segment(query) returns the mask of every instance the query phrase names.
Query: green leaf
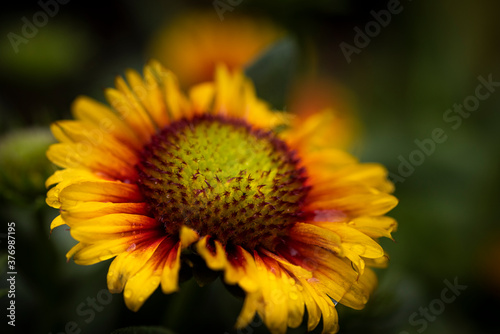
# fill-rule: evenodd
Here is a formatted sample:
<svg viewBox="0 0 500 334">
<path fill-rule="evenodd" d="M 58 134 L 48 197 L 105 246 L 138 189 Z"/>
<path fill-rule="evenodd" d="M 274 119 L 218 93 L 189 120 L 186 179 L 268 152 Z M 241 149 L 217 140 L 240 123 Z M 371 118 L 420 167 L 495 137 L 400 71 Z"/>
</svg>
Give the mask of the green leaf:
<svg viewBox="0 0 500 334">
<path fill-rule="evenodd" d="M 252 79 L 255 85 L 257 96 L 271 104 L 272 108 L 280 109 L 284 108 L 289 89 L 296 70 L 298 58 L 298 47 L 295 41 L 289 37 L 285 37 L 275 43 L 265 51 L 252 63 L 247 66 L 245 70 L 245 74 Z"/>
<path fill-rule="evenodd" d="M 141 326 L 139 327 L 128 327 L 119 329 L 112 332 L 111 334 L 175 334 L 174 332 L 168 329 L 160 327 Z"/>
</svg>

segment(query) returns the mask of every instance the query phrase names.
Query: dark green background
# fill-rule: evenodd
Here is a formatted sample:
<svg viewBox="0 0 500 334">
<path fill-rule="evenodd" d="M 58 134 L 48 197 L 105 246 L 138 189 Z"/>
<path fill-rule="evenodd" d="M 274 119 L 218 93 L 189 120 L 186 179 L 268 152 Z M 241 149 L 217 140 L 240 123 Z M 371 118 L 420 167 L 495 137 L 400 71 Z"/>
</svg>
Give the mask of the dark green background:
<svg viewBox="0 0 500 334">
<path fill-rule="evenodd" d="M 499 187 L 500 91 L 495 91 L 455 129 L 442 118 L 445 112 L 474 94 L 480 76 L 500 81 L 500 26 L 497 22 L 500 7 L 495 1 L 401 1 L 401 11 L 348 62 L 338 45 L 343 42 L 354 45 L 355 27 L 363 29 L 373 18 L 369 11 L 387 9 L 388 1 L 243 1 L 232 12 L 242 14 L 264 14 L 286 27 L 296 42 L 296 71 L 275 76 L 258 84 L 287 88 L 284 78 L 298 78 L 293 73 L 316 73 L 329 75 L 353 92 L 365 130 L 354 151 L 363 161 L 383 162 L 392 173 L 397 173 L 401 157 L 408 159 L 418 148 L 414 141 L 430 138 L 434 129 L 441 128 L 447 137 L 404 181 L 395 184 L 400 205 L 389 214 L 399 221 L 399 229 L 394 235 L 396 242 L 382 240 L 391 257 L 390 268 L 379 272 L 380 286 L 364 311 L 352 311 L 339 306 L 341 333 L 496 333 L 500 328 L 496 318 L 500 310 L 500 233 L 498 213 Z M 164 22 L 191 8 L 204 8 L 216 15 L 211 1 L 130 1 L 87 2 L 75 0 L 60 6 L 59 11 L 27 44 L 21 44 L 16 54 L 6 37 L 9 32 L 20 33 L 23 15 L 29 18 L 41 9 L 35 0 L 2 10 L 0 16 L 0 129 L 3 134 L 34 126 L 45 128 L 53 121 L 70 117 L 69 106 L 77 95 L 84 94 L 103 101 L 103 88 L 113 86 L 113 78 L 129 67 L 141 70 L 147 58 L 145 51 L 151 36 Z M 121 295 L 110 296 L 104 289 L 109 261 L 88 267 L 67 263 L 64 255 L 73 243 L 64 228 L 57 229 L 49 239 L 49 224 L 57 212 L 44 204 L 44 188 L 2 178 L 0 233 L 6 233 L 8 221 L 16 222 L 16 315 L 16 333 L 61 333 L 68 323 L 84 333 L 109 333 L 120 327 L 145 325 L 164 326 L 178 333 L 236 333 L 232 328 L 241 306 L 241 300 L 230 294 L 219 280 L 201 289 L 192 279 L 182 284 L 180 293 L 165 296 L 158 290 L 137 314 L 127 311 Z M 468 287 L 424 328 L 422 321 L 416 324 L 409 321 L 411 314 L 436 303 L 445 287 L 445 279 Z M 43 171 L 43 152 L 13 169 L 27 178 Z M 8 174 L 15 163 L 4 151 L 0 153 L 3 174 Z M 256 320 L 255 325 L 240 333 L 267 333 L 266 329 Z M 7 328 L 5 313 L 7 298 L 2 296 L 0 328 Z M 290 62 L 292 47 L 273 55 Z M 287 107 L 283 96 L 271 96 L 276 107 Z M 3 255 L 6 247 L 5 235 L 0 235 Z M 6 275 L 0 275 L 0 287 L 6 287 Z M 305 333 L 304 326 L 288 333 Z M 96 297 L 95 311 L 88 303 Z M 268 91 L 257 86 L 262 96 Z"/>
</svg>

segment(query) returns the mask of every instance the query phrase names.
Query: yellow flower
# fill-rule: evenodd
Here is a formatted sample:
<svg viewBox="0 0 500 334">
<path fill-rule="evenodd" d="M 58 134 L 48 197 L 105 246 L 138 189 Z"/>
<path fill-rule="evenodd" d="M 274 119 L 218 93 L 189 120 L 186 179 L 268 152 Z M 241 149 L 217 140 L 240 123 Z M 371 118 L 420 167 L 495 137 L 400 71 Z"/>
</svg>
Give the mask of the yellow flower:
<svg viewBox="0 0 500 334">
<path fill-rule="evenodd" d="M 325 76 L 311 77 L 306 76 L 296 82 L 291 92 L 288 107 L 291 113 L 299 115 L 296 121 L 302 123 L 306 122 L 312 124 L 319 122 L 322 126 L 316 126 L 316 131 L 315 141 L 320 140 L 334 147 L 344 149 L 351 148 L 359 140 L 361 133 L 361 123 L 357 117 L 354 100 L 347 88 Z M 300 127 L 298 123 L 296 127 Z"/>
<path fill-rule="evenodd" d="M 386 170 L 378 164 L 360 164 L 355 158 L 316 139 L 316 123 L 278 133 L 275 128 L 294 123 L 288 114 L 270 111 L 265 102 L 256 98 L 252 84 L 238 70 L 231 74 L 225 66 L 217 68 L 214 82 L 194 86 L 186 97 L 179 89 L 174 75 L 154 61 L 144 68 L 144 79 L 132 69 L 126 72 L 127 83 L 120 76 L 116 81 L 116 89 L 108 89 L 105 93 L 112 108 L 85 97 L 78 98 L 72 106 L 76 121 L 61 121 L 53 124 L 52 131 L 60 143 L 52 145 L 47 152 L 49 159 L 63 168 L 48 179 L 47 204 L 60 210 L 60 215 L 52 222 L 51 229 L 66 224 L 77 243 L 66 255 L 80 265 L 88 265 L 113 258 L 107 277 L 110 292 L 123 292 L 126 305 L 136 312 L 160 284 L 164 294 L 178 290 L 178 275 L 184 248 L 196 252 L 212 270 L 221 271 L 226 283 L 239 286 L 247 295 L 235 326 L 243 329 L 258 313 L 272 333 L 284 333 L 288 327 L 299 327 L 307 308 L 309 330 L 314 329 L 323 317 L 323 333 L 335 333 L 338 329 L 336 302 L 358 309 L 363 308 L 376 284 L 375 274 L 369 267 L 386 265 L 387 257 L 377 241 L 378 237 L 389 237 L 397 222 L 383 215 L 398 203 L 391 194 L 392 186 L 386 178 Z"/>
<path fill-rule="evenodd" d="M 158 60 L 177 75 L 182 86 L 188 87 L 194 84 L 212 80 L 216 64 L 223 63 L 231 70 L 241 68 L 253 60 L 264 50 L 284 34 L 282 30 L 266 20 L 244 16 L 234 13 L 228 13 L 222 22 L 214 12 L 193 12 L 179 17 L 175 19 L 157 33 L 151 43 L 150 51 L 148 55 Z"/>
</svg>

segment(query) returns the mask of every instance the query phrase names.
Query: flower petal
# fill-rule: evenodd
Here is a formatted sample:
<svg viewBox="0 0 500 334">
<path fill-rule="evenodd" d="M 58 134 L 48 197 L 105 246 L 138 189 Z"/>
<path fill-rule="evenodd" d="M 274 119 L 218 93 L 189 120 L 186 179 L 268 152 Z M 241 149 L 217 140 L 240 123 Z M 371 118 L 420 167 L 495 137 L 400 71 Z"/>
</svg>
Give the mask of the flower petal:
<svg viewBox="0 0 500 334">
<path fill-rule="evenodd" d="M 70 218 L 65 218 L 63 213 L 63 218 L 68 226 L 70 226 L 70 230 L 72 237 L 79 241 L 91 243 L 95 241 L 108 240 L 114 239 L 118 236 L 123 235 L 136 235 L 151 231 L 162 232 L 157 221 L 155 219 L 142 215 L 126 214 L 116 213 L 85 220 L 73 220 Z"/>
<path fill-rule="evenodd" d="M 150 118 L 155 127 L 160 129 L 164 127 L 168 124 L 168 117 L 165 102 L 161 92 L 160 86 L 152 71 L 150 66 L 145 66 L 144 71 L 144 81 L 137 71 L 133 70 L 126 70 L 126 79 L 130 86 L 130 91 L 139 105 L 141 106 Z"/>
<path fill-rule="evenodd" d="M 138 138 L 129 126 L 124 122 L 122 118 L 118 115 L 109 107 L 90 98 L 83 96 L 79 96 L 74 102 L 72 106 L 72 111 L 76 118 L 94 126 L 95 128 L 100 130 L 105 133 L 109 133 L 120 141 L 136 150 L 140 150 L 141 146 Z"/>
<path fill-rule="evenodd" d="M 69 185 L 60 192 L 59 197 L 60 201 L 73 201 L 72 203 L 79 201 L 87 202 L 91 201 L 119 203 L 136 203 L 143 202 L 143 199 L 137 185 L 124 183 L 117 181 L 93 181 L 89 182 L 83 182 Z"/>
<path fill-rule="evenodd" d="M 225 251 L 223 247 L 218 240 L 211 240 L 209 236 L 204 236 L 197 242 L 196 247 L 197 252 L 204 258 L 208 267 L 213 270 L 220 270 L 224 269 L 227 262 Z"/>
<path fill-rule="evenodd" d="M 180 237 L 182 248 L 183 249 L 187 248 L 188 247 L 195 242 L 199 240 L 199 234 L 194 230 L 184 225 L 181 228 L 180 233 Z"/>
<path fill-rule="evenodd" d="M 99 172 L 104 175 L 123 180 L 130 180 L 136 178 L 136 170 L 130 163 L 111 155 L 105 150 L 94 146 L 88 142 L 79 142 L 77 143 L 60 143 L 51 145 L 46 153 L 48 158 L 55 164 L 61 167 L 68 168 L 84 168 L 95 172 Z"/>
<path fill-rule="evenodd" d="M 50 229 L 51 231 L 57 227 L 61 226 L 66 224 L 64 220 L 62 219 L 61 215 L 58 215 L 52 222 L 50 226 Z"/>
<path fill-rule="evenodd" d="M 392 239 L 391 234 L 393 232 L 397 229 L 397 224 L 396 220 L 390 217 L 382 216 L 373 217 L 369 216 L 361 216 L 363 217 L 358 217 L 350 221 L 348 225 L 353 227 L 370 237 L 374 238 L 385 237 Z"/>
<path fill-rule="evenodd" d="M 158 233 L 155 231 L 150 231 L 148 232 L 144 232 L 139 235 L 128 235 L 121 237 L 121 236 L 114 239 L 107 240 L 103 240 L 93 243 L 86 243 L 80 242 L 69 251 L 66 256 L 68 260 L 72 257 L 75 263 L 82 265 L 89 265 L 104 261 L 124 252 L 135 243 L 139 243 L 143 240 L 147 240 L 153 238 L 158 237 Z"/>
<path fill-rule="evenodd" d="M 353 284 L 351 288 L 344 296 L 339 302 L 346 306 L 350 307 L 354 309 L 363 309 L 369 298 L 369 297 L 375 288 L 377 284 L 377 278 L 374 272 L 370 269 L 366 269 L 357 281 Z"/>
<path fill-rule="evenodd" d="M 290 232 L 292 238 L 303 243 L 316 245 L 333 252 L 337 254 L 342 254 L 341 237 L 337 234 L 327 229 L 311 224 L 302 223 L 298 223 L 293 226 Z"/>
<path fill-rule="evenodd" d="M 163 272 L 161 277 L 161 281 L 162 291 L 165 293 L 170 293 L 178 290 L 178 277 L 180 266 L 180 260 L 181 250 L 180 243 L 176 243 L 165 256 L 166 259 L 163 268 Z"/>
<path fill-rule="evenodd" d="M 177 287 L 177 275 L 179 268 L 179 260 L 180 250 L 179 243 L 173 243 L 171 239 L 165 238 L 158 247 L 154 254 L 146 261 L 142 267 L 136 274 L 129 278 L 125 285 L 124 296 L 127 307 L 134 312 L 138 311 L 145 301 L 158 287 L 161 282 L 163 290 L 167 293 L 174 291 Z"/>
<path fill-rule="evenodd" d="M 129 278 L 136 274 L 153 255 L 158 247 L 165 238 L 165 237 L 146 240 L 142 243 L 138 245 L 134 243 L 128 247 L 127 251 L 120 254 L 113 260 L 109 268 L 107 276 L 107 285 L 110 292 L 115 293 L 121 292 Z"/>
<path fill-rule="evenodd" d="M 118 213 L 128 214 L 147 215 L 147 207 L 146 203 L 133 203 L 89 202 L 79 202 L 73 203 L 63 202 L 60 209 L 64 214 L 65 220 L 72 220 L 75 222 L 78 220 L 85 220 L 112 214 L 120 214 Z"/>
<path fill-rule="evenodd" d="M 207 110 L 211 110 L 211 105 L 213 101 L 215 93 L 215 88 L 213 83 L 205 83 L 194 86 L 190 91 L 189 96 L 195 113 L 200 114 Z"/>
<path fill-rule="evenodd" d="M 352 217 L 363 216 L 367 215 L 374 216 L 383 215 L 392 209 L 397 205 L 398 201 L 394 196 L 375 190 L 377 189 L 361 186 L 337 186 L 333 185 L 328 189 L 311 189 L 311 193 L 308 199 L 308 203 L 306 207 L 306 211 L 327 210 L 338 210 L 344 212 Z"/>
</svg>

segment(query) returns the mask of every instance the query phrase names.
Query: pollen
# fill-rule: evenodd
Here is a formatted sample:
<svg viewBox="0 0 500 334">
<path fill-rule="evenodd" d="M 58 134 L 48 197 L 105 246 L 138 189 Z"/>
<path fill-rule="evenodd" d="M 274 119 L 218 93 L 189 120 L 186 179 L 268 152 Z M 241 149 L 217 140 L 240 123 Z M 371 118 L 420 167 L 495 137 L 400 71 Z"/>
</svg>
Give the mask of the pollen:
<svg viewBox="0 0 500 334">
<path fill-rule="evenodd" d="M 166 233 L 177 233 L 184 224 L 202 235 L 208 235 L 218 240 L 224 245 L 238 245 L 251 249 L 261 246 L 272 250 L 295 223 L 303 219 L 302 205 L 309 189 L 305 184 L 307 178 L 305 169 L 298 167 L 299 161 L 296 156 L 274 133 L 253 128 L 241 119 L 232 119 L 221 116 L 202 115 L 189 119 L 182 119 L 172 123 L 152 138 L 151 142 L 144 147 L 140 160 L 136 167 L 138 171 L 140 189 L 148 204 L 149 215 L 162 224 Z"/>
</svg>

